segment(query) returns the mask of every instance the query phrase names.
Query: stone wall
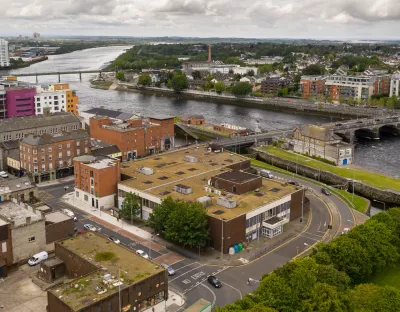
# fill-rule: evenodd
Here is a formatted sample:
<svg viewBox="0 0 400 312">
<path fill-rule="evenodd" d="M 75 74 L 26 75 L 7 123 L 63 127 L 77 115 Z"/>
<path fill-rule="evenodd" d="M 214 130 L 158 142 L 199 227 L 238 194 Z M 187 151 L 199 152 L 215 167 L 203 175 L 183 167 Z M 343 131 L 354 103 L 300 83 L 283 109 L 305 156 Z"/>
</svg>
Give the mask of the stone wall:
<svg viewBox="0 0 400 312">
<path fill-rule="evenodd" d="M 281 158 L 259 150 L 253 149 L 251 150 L 255 153 L 257 159 L 280 168 L 296 173 L 296 165 L 298 174 L 324 183 L 330 185 L 336 185 L 334 186 L 342 185 L 344 189 L 352 190 L 352 180 L 327 171 L 323 171 L 287 160 Z M 364 197 L 381 201 L 391 205 L 400 205 L 400 193 L 390 190 L 383 190 L 368 185 L 361 182 L 355 181 L 354 186 L 355 193 L 359 194 Z"/>
</svg>

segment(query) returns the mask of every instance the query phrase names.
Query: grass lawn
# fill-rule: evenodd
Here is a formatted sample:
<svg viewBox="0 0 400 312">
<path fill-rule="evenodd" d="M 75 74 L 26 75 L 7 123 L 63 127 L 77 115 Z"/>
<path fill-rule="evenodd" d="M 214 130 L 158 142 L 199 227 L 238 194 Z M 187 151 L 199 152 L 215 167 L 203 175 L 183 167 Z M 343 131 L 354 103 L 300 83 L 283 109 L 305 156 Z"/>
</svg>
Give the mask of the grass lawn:
<svg viewBox="0 0 400 312">
<path fill-rule="evenodd" d="M 397 263 L 395 266 L 386 268 L 384 271 L 378 274 L 373 278 L 369 281 L 371 282 L 381 286 L 391 286 L 396 288 L 400 290 L 400 263 Z"/>
<path fill-rule="evenodd" d="M 354 196 L 346 191 L 334 188 L 330 188 L 330 190 L 343 199 L 350 207 L 354 204 L 354 209 L 362 213 L 365 213 L 368 207 L 369 200 L 355 194 L 354 197 L 354 203 L 352 200 Z M 260 161 L 255 160 L 251 160 L 252 165 L 269 170 L 282 173 L 290 176 L 294 174 L 293 173 L 265 163 Z M 322 188 L 326 186 L 323 184 L 308 178 L 300 176 L 295 177 L 303 180 L 308 181 L 321 186 Z"/>
<path fill-rule="evenodd" d="M 271 146 L 261 148 L 269 153 L 288 160 L 296 162 L 298 158 L 298 163 L 318 169 L 331 172 L 347 178 L 352 180 L 355 176 L 355 180 L 363 182 L 371 186 L 376 187 L 382 189 L 391 189 L 396 191 L 400 191 L 400 180 L 395 180 L 394 178 L 377 173 L 375 173 L 358 169 L 348 169 L 345 167 L 338 167 L 334 166 L 315 160 L 311 158 L 290 152 L 277 148 Z"/>
</svg>

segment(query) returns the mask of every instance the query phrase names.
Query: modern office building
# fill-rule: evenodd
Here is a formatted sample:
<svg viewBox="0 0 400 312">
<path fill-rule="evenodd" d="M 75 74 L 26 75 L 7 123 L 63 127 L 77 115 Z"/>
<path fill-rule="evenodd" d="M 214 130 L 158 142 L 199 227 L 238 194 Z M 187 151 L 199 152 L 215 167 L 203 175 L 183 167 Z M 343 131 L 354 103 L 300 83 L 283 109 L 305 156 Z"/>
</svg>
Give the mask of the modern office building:
<svg viewBox="0 0 400 312">
<path fill-rule="evenodd" d="M 43 114 L 43 110 L 45 107 L 49 107 L 51 113 L 62 112 L 70 112 L 77 116 L 78 116 L 78 97 L 75 92 L 69 88 L 69 84 L 53 84 L 46 87 L 37 87 L 37 93 L 35 97 L 35 115 Z"/>
<path fill-rule="evenodd" d="M 133 162 L 125 163 L 121 168 L 122 181 L 118 185 L 118 206 L 121 207 L 126 193 L 132 192 L 141 198 L 141 207 L 140 218 L 147 220 L 155 207 L 161 203 L 163 199 L 169 196 L 176 200 L 202 203 L 207 210 L 210 232 L 210 246 L 225 253 L 233 246 L 239 243 L 254 240 L 261 236 L 271 238 L 280 234 L 284 231 L 284 225 L 301 216 L 302 202 L 305 203 L 303 188 L 285 184 L 279 181 L 268 179 L 249 173 L 250 167 L 250 160 L 242 156 L 225 152 L 212 152 L 207 146 L 201 146 L 196 148 L 184 149 L 161 155 L 157 155 Z M 308 209 L 307 205 L 303 205 L 303 210 Z"/>
<path fill-rule="evenodd" d="M 98 209 L 109 209 L 115 207 L 115 200 L 117 192 L 117 185 L 120 180 L 120 175 L 119 160 L 111 159 L 103 157 L 96 157 L 89 155 L 74 157 L 75 188 L 74 197 L 74 201 L 80 201 Z"/>
<path fill-rule="evenodd" d="M 10 65 L 9 54 L 8 41 L 4 40 L 5 39 L 0 39 L 0 68 L 3 67 L 9 67 Z"/>
<path fill-rule="evenodd" d="M 12 87 L 6 88 L 6 100 L 7 118 L 18 117 L 30 116 L 35 115 L 35 102 L 36 88 L 33 87 L 19 86 Z"/>
<path fill-rule="evenodd" d="M 165 269 L 158 264 L 144 258 L 127 248 L 114 243 L 103 237 L 92 232 L 88 232 L 72 238 L 62 240 L 55 243 L 55 257 L 52 263 L 46 262 L 42 264 L 40 269 L 43 278 L 51 282 L 65 274 L 70 281 L 51 288 L 47 293 L 48 301 L 47 312 L 96 312 L 139 311 L 144 312 L 165 311 L 166 301 L 168 297 L 168 275 Z"/>
</svg>

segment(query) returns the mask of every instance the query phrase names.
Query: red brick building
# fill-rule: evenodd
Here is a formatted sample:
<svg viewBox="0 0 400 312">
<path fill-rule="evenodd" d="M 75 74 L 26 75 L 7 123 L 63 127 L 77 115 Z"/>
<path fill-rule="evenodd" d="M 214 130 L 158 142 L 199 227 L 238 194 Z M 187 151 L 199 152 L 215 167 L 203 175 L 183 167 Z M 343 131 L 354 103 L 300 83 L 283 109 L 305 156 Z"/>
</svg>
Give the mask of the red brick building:
<svg viewBox="0 0 400 312">
<path fill-rule="evenodd" d="M 325 78 L 321 76 L 302 76 L 300 82 L 300 86 L 303 96 L 303 98 L 310 98 L 308 97 L 322 95 L 325 93 Z"/>
<path fill-rule="evenodd" d="M 119 165 L 120 161 L 115 159 L 101 158 L 88 155 L 74 158 L 75 188 L 75 200 L 79 200 L 93 207 L 106 209 L 114 207 L 115 197 L 117 190 L 117 185 L 120 180 L 120 169 Z"/>
<path fill-rule="evenodd" d="M 90 118 L 90 137 L 96 139 L 117 145 L 122 154 L 122 160 L 130 160 L 159 152 L 167 151 L 174 146 L 174 122 L 173 117 L 158 118 L 154 117 L 150 118 L 143 118 L 129 119 L 125 121 L 115 121 L 108 117 L 98 116 Z"/>
</svg>

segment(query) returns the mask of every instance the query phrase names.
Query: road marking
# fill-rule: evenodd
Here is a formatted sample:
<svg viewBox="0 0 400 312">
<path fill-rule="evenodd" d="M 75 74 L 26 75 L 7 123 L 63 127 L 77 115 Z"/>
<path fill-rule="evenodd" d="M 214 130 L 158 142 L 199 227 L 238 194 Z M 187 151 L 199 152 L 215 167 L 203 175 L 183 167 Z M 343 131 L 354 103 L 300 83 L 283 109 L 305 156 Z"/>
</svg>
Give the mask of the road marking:
<svg viewBox="0 0 400 312">
<path fill-rule="evenodd" d="M 199 272 L 191 276 L 192 279 L 196 280 L 202 276 L 206 274 L 202 271 L 200 272 Z"/>
<path fill-rule="evenodd" d="M 169 281 L 170 283 L 184 275 L 185 275 L 190 272 L 195 270 L 204 266 L 204 264 L 201 265 L 188 271 L 184 273 Z"/>
<path fill-rule="evenodd" d="M 321 239 L 317 239 L 306 236 L 302 234 L 298 235 L 301 236 L 305 238 L 319 242 L 321 241 Z"/>
<path fill-rule="evenodd" d="M 184 284 L 188 284 L 192 282 L 188 279 L 186 279 L 182 281 Z"/>
<path fill-rule="evenodd" d="M 322 238 L 324 236 L 322 235 L 309 232 L 303 232 L 303 234 L 307 234 L 318 237 L 318 238 Z M 324 231 L 323 233 L 325 233 Z"/>
<path fill-rule="evenodd" d="M 241 292 L 241 291 L 236 288 L 225 282 L 223 282 L 221 281 L 223 285 L 229 286 L 230 287 L 238 292 L 240 296 L 240 299 L 244 298 L 243 297 L 242 293 Z"/>
<path fill-rule="evenodd" d="M 214 307 L 216 300 L 216 296 L 213 290 L 209 288 L 209 287 L 202 283 L 203 284 L 199 284 L 201 285 L 207 289 L 212 293 L 213 297 L 212 308 Z"/>
<path fill-rule="evenodd" d="M 201 264 L 197 262 L 192 262 L 194 263 L 191 263 L 182 267 L 175 270 L 175 272 L 176 272 L 188 266 L 195 264 Z M 182 261 L 181 259 L 180 261 Z"/>
</svg>

